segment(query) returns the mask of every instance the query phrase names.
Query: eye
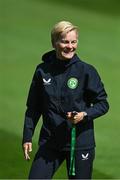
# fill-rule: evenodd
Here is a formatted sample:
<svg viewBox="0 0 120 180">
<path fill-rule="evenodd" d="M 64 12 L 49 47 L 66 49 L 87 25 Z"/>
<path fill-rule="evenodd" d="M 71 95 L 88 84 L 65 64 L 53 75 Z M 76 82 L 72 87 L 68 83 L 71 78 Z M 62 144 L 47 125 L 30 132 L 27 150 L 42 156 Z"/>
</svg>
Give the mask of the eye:
<svg viewBox="0 0 120 180">
<path fill-rule="evenodd" d="M 76 44 L 77 42 L 77 40 L 73 40 L 72 42 L 71 40 L 71 44 Z"/>
<path fill-rule="evenodd" d="M 76 40 L 70 41 L 63 39 L 62 38 L 61 43 L 65 44 L 69 44 L 70 43 L 74 45 L 75 44 L 79 41 Z"/>
<path fill-rule="evenodd" d="M 63 40 L 65 39 L 61 40 L 61 43 L 65 44 L 69 44 L 69 41 L 67 40 Z"/>
</svg>

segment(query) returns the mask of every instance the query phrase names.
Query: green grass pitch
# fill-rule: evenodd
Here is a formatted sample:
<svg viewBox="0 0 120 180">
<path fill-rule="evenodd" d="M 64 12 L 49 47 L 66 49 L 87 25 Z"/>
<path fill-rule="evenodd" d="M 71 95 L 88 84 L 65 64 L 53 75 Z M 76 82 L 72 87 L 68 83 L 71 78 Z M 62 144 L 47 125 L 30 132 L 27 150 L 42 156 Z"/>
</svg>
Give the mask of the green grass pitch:
<svg viewBox="0 0 120 180">
<path fill-rule="evenodd" d="M 120 102 L 120 82 L 119 84 L 120 72 L 120 14 L 119 12 L 120 4 L 119 0 L 69 0 L 23 0 L 0 0 L 0 144 L 0 179 L 23 179 L 27 178 L 30 166 L 32 161 L 28 162 L 24 161 L 21 144 L 24 114 L 26 108 L 25 104 L 29 87 L 36 65 L 40 63 L 42 54 L 47 51 L 51 50 L 50 35 L 50 31 L 54 24 L 62 20 L 68 20 L 79 26 L 80 30 L 79 45 L 77 52 L 80 57 L 87 62 L 95 66 L 100 74 L 108 94 L 108 98 L 110 105 L 110 109 L 108 114 L 95 120 L 96 152 L 96 156 L 94 164 L 93 177 L 95 179 L 120 179 L 120 132 L 119 134 L 120 124 L 119 110 Z M 55 175 L 53 179 L 63 179 L 67 178 L 65 165 L 65 161 Z M 39 131 L 42 121 L 40 121 L 37 127 L 33 141 L 33 151 L 31 155 L 32 160 L 36 150 Z"/>
</svg>

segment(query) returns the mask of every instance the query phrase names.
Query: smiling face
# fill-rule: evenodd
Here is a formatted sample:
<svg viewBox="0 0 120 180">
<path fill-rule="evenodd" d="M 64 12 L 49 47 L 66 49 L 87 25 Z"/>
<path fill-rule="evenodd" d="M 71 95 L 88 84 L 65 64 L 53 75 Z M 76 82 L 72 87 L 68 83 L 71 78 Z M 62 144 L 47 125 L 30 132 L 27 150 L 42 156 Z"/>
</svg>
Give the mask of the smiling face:
<svg viewBox="0 0 120 180">
<path fill-rule="evenodd" d="M 65 60 L 71 59 L 74 55 L 78 44 L 78 32 L 77 34 L 76 30 L 71 30 L 73 31 L 70 31 L 65 34 L 61 34 L 61 36 L 59 40 L 58 41 L 54 43 L 54 47 L 56 51 L 56 55 L 58 59 Z"/>
</svg>

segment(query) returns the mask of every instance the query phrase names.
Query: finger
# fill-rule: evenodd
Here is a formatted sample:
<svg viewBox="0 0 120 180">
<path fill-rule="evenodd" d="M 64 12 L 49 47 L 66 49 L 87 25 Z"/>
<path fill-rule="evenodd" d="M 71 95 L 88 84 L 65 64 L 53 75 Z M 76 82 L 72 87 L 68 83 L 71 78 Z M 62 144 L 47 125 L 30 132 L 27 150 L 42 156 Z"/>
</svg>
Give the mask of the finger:
<svg viewBox="0 0 120 180">
<path fill-rule="evenodd" d="M 29 154 L 27 153 L 26 152 L 24 156 L 26 160 L 29 160 L 30 158 Z"/>
<path fill-rule="evenodd" d="M 32 144 L 31 142 L 28 146 L 29 153 L 30 152 L 32 152 Z"/>
<path fill-rule="evenodd" d="M 24 146 L 24 156 L 27 161 L 28 159 L 29 161 L 30 157 L 28 153 L 29 148 L 28 144 Z"/>
<path fill-rule="evenodd" d="M 25 158 L 26 160 L 30 160 L 30 157 L 28 153 L 26 151 L 25 154 Z"/>
<path fill-rule="evenodd" d="M 24 154 L 26 160 L 28 157 L 28 147 L 26 145 L 24 148 Z"/>
<path fill-rule="evenodd" d="M 71 112 L 67 112 L 67 117 L 70 118 L 71 116 Z"/>
<path fill-rule="evenodd" d="M 75 120 L 78 118 L 75 116 L 72 118 Z"/>
</svg>

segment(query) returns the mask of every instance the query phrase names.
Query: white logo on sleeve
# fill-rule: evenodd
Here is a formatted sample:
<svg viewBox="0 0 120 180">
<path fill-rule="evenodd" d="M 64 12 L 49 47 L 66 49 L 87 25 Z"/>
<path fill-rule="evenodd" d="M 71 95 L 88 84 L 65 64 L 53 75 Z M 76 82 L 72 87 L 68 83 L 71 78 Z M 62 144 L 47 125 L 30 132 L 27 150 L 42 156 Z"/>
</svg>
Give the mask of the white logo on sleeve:
<svg viewBox="0 0 120 180">
<path fill-rule="evenodd" d="M 82 155 L 82 160 L 87 160 L 89 155 L 89 153 L 85 154 L 87 155 L 83 154 Z"/>
<path fill-rule="evenodd" d="M 44 85 L 50 85 L 51 83 L 51 79 L 50 77 L 47 81 L 44 77 L 43 80 Z"/>
</svg>

